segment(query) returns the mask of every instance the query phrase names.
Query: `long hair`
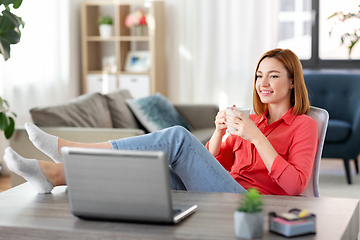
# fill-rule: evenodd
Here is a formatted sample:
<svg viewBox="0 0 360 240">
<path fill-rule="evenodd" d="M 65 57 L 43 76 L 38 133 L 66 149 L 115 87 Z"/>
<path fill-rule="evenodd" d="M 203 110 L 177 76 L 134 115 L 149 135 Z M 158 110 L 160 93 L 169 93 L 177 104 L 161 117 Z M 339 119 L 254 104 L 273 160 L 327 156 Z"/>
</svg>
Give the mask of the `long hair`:
<svg viewBox="0 0 360 240">
<path fill-rule="evenodd" d="M 310 109 L 310 105 L 308 97 L 308 92 L 305 83 L 303 75 L 303 71 L 301 63 L 297 56 L 291 50 L 287 49 L 282 49 L 278 48 L 269 51 L 263 54 L 258 62 L 256 67 L 254 80 L 253 101 L 253 106 L 254 110 L 257 115 L 262 115 L 268 108 L 268 104 L 262 103 L 256 89 L 257 72 L 259 68 L 260 63 L 266 58 L 274 58 L 282 62 L 286 69 L 287 69 L 288 77 L 293 80 L 294 87 L 291 94 L 291 105 L 293 108 L 293 115 L 309 114 L 308 113 Z"/>
</svg>

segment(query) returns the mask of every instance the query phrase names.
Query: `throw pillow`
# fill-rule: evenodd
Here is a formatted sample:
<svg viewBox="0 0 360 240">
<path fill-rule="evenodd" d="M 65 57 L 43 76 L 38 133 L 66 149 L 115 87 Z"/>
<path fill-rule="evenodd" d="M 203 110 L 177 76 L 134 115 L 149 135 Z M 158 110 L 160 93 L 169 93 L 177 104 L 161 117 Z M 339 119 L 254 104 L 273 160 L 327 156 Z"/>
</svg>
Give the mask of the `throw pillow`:
<svg viewBox="0 0 360 240">
<path fill-rule="evenodd" d="M 166 128 L 173 126 L 178 125 L 182 126 L 190 130 L 190 126 L 182 117 L 177 111 L 170 101 L 161 94 L 157 92 L 156 94 L 146 97 L 138 99 L 127 99 L 126 102 L 137 118 L 140 122 L 149 132 L 154 132 Z"/>
<path fill-rule="evenodd" d="M 99 93 L 94 93 L 92 94 L 86 94 L 75 98 L 70 101 L 63 104 L 53 106 L 38 108 L 34 108 L 30 110 L 31 116 L 33 121 L 35 125 L 39 126 L 48 127 L 97 127 L 112 128 L 111 118 L 106 99 Z"/>
<path fill-rule="evenodd" d="M 114 128 L 140 128 L 140 127 L 136 119 L 128 107 L 125 101 L 127 99 L 132 99 L 132 97 L 128 91 L 129 90 L 121 90 L 106 94 L 105 96 L 107 100 L 109 109 L 110 111 L 112 122 Z"/>
</svg>

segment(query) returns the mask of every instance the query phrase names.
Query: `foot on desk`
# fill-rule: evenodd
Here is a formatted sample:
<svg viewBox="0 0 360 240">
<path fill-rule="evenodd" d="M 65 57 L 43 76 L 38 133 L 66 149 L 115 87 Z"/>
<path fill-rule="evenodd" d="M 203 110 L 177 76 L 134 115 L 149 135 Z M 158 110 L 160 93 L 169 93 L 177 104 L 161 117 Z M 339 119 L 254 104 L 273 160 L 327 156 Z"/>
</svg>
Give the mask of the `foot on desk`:
<svg viewBox="0 0 360 240">
<path fill-rule="evenodd" d="M 63 160 L 58 151 L 58 137 L 49 134 L 45 132 L 40 129 L 35 125 L 34 124 L 26 123 L 25 128 L 29 136 L 30 141 L 34 144 L 34 146 L 44 153 L 52 159 L 57 163 L 61 163 L 64 161 Z"/>
<path fill-rule="evenodd" d="M 4 159 L 8 166 L 11 171 L 21 176 L 27 180 L 39 193 L 50 193 L 54 186 L 45 176 L 41 170 L 38 161 L 35 159 L 28 159 L 24 158 L 18 154 L 9 146 L 5 151 Z"/>
</svg>

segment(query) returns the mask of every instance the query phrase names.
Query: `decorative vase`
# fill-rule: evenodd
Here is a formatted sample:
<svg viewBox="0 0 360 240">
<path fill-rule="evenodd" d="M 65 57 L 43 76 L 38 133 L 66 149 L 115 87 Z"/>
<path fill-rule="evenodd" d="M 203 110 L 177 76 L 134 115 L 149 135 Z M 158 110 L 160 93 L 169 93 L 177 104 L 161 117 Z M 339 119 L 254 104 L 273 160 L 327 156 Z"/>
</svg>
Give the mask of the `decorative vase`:
<svg viewBox="0 0 360 240">
<path fill-rule="evenodd" d="M 234 225 L 235 233 L 236 237 L 249 239 L 260 238 L 263 236 L 263 212 L 251 213 L 236 211 L 234 213 Z"/>
<path fill-rule="evenodd" d="M 135 28 L 135 35 L 138 36 L 143 36 L 143 25 L 136 25 Z"/>
<path fill-rule="evenodd" d="M 99 29 L 100 35 L 102 38 L 108 38 L 112 36 L 112 25 L 106 24 L 101 24 L 103 25 L 99 25 Z"/>
</svg>

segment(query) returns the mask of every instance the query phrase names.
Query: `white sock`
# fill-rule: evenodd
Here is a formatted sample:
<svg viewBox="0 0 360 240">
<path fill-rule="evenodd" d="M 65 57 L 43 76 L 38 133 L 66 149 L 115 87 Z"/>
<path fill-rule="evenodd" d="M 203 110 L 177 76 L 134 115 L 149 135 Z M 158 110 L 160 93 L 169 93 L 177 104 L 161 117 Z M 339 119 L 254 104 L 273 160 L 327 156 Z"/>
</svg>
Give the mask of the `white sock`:
<svg viewBox="0 0 360 240">
<path fill-rule="evenodd" d="M 25 128 L 29 136 L 30 141 L 34 144 L 34 146 L 44 153 L 52 159 L 57 163 L 61 163 L 64 161 L 63 160 L 58 151 L 58 137 L 49 134 L 43 131 L 36 126 L 36 125 L 28 123 L 25 123 Z"/>
<path fill-rule="evenodd" d="M 54 186 L 45 176 L 41 170 L 38 161 L 35 159 L 28 159 L 24 158 L 18 154 L 9 146 L 5 151 L 4 159 L 8 166 L 11 171 L 21 176 L 27 180 L 39 193 L 50 193 Z"/>
</svg>

